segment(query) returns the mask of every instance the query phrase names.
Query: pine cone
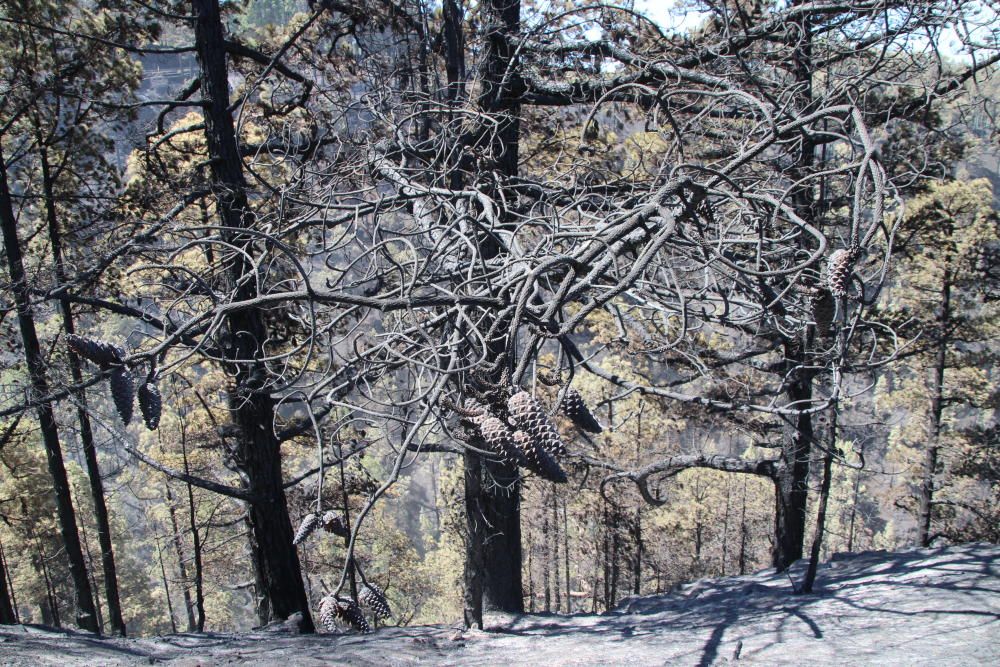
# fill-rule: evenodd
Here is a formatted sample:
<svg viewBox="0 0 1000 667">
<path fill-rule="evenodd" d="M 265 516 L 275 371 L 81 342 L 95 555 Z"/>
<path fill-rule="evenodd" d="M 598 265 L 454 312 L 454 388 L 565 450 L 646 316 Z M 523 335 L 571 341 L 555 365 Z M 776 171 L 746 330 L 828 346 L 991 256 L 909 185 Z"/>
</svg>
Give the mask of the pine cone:
<svg viewBox="0 0 1000 667">
<path fill-rule="evenodd" d="M 533 441 L 539 444 L 552 456 L 561 456 L 565 454 L 566 450 L 557 430 L 550 420 L 542 407 L 535 398 L 525 391 L 519 391 L 508 399 L 507 403 L 511 416 L 518 427 L 530 435 Z"/>
<path fill-rule="evenodd" d="M 135 397 L 135 382 L 132 373 L 124 366 L 113 369 L 110 375 L 110 384 L 112 397 L 118 413 L 122 421 L 126 426 L 130 423 L 133 413 L 133 405 Z"/>
<path fill-rule="evenodd" d="M 367 583 L 361 592 L 360 599 L 361 603 L 372 609 L 375 618 L 379 620 L 387 620 L 391 615 L 391 609 L 382 589 L 378 586 L 371 583 Z"/>
<path fill-rule="evenodd" d="M 481 402 L 473 398 L 466 398 L 462 407 L 454 410 L 454 411 L 463 416 L 472 419 L 476 417 L 484 415 L 488 413 L 488 408 Z"/>
<path fill-rule="evenodd" d="M 103 368 L 124 363 L 125 350 L 119 346 L 100 340 L 81 336 L 70 333 L 67 337 L 67 344 L 70 349 L 79 356 L 97 364 Z"/>
<path fill-rule="evenodd" d="M 560 407 L 562 411 L 580 430 L 596 434 L 604 431 L 602 426 L 591 411 L 578 391 L 571 387 L 566 390 L 564 398 Z"/>
<path fill-rule="evenodd" d="M 332 533 L 341 537 L 348 537 L 350 534 L 345 524 L 338 513 L 332 510 L 325 513 L 322 519 L 323 528 L 327 532 Z"/>
<path fill-rule="evenodd" d="M 315 513 L 309 513 L 304 517 L 295 533 L 293 540 L 293 545 L 298 545 L 307 539 L 316 529 L 319 525 L 319 519 Z"/>
<path fill-rule="evenodd" d="M 320 620 L 324 627 L 331 631 L 337 630 L 336 620 L 338 616 L 338 602 L 336 597 L 332 595 L 327 595 L 320 601 L 319 614 Z"/>
<path fill-rule="evenodd" d="M 339 598 L 333 595 L 327 595 L 320 602 L 320 620 L 327 629 L 332 631 L 337 629 L 337 620 L 344 622 L 364 634 L 372 633 L 371 628 L 358 605 L 352 601 Z"/>
<path fill-rule="evenodd" d="M 137 396 L 139 405 L 145 424 L 149 430 L 156 430 L 160 421 L 162 408 L 162 398 L 157 386 L 153 383 L 148 382 L 144 382 L 139 388 Z"/>
<path fill-rule="evenodd" d="M 512 439 L 513 435 L 511 431 L 503 421 L 496 417 L 487 413 L 471 420 L 479 429 L 483 439 L 487 446 L 496 453 L 504 460 L 510 463 L 516 463 L 519 459 L 519 452 Z"/>
<path fill-rule="evenodd" d="M 854 265 L 858 258 L 858 253 L 852 249 L 839 249 L 830 256 L 827 267 L 827 279 L 829 290 L 834 297 L 842 297 L 847 293 Z"/>
<path fill-rule="evenodd" d="M 525 467 L 535 472 L 545 479 L 557 483 L 567 483 L 567 476 L 552 456 L 527 433 L 519 430 L 514 432 L 513 437 L 514 442 L 520 451 Z"/>
</svg>

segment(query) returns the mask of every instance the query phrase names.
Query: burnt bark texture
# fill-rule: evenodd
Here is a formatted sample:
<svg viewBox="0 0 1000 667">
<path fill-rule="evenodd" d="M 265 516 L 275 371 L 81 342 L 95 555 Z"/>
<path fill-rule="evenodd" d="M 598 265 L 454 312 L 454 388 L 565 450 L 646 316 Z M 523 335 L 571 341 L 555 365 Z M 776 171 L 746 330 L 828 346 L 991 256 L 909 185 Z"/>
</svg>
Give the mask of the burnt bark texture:
<svg viewBox="0 0 1000 667">
<path fill-rule="evenodd" d="M 275 402 L 265 389 L 257 388 L 255 379 L 267 376 L 261 348 L 267 336 L 263 313 L 252 307 L 230 313 L 226 320 L 230 343 L 224 354 L 234 376 L 235 389 L 230 392 L 230 410 L 239 432 L 235 459 L 250 495 L 247 524 L 256 582 L 258 620 L 264 624 L 302 612 L 302 632 L 314 630 L 296 550 L 292 543 L 293 533 L 282 483 L 280 444 L 273 429 Z M 224 240 L 243 251 L 221 256 L 235 301 L 254 299 L 254 280 L 245 280 L 255 271 L 247 256 L 253 254 L 252 237 L 242 231 L 254 228 L 254 215 L 248 204 L 247 186 L 229 105 L 229 91 L 224 29 L 217 0 L 192 0 L 197 60 L 199 65 L 206 138 L 218 215 Z"/>
<path fill-rule="evenodd" d="M 98 535 L 104 579 L 104 587 L 108 608 L 108 618 L 112 634 L 126 637 L 126 628 L 122 613 L 109 516 L 91 422 L 87 406 L 86 390 L 80 388 L 75 394 L 80 432 L 80 442 L 83 448 Z M 47 151 L 43 149 L 40 154 L 42 181 L 50 243 L 56 277 L 58 284 L 66 284 L 67 276 L 63 254 L 63 240 L 56 207 L 55 180 L 49 161 Z M 59 303 L 64 332 L 68 335 L 76 334 L 74 314 L 69 299 L 61 299 Z M 74 385 L 83 387 L 83 375 L 79 358 L 71 349 L 68 354 L 69 365 Z"/>
<path fill-rule="evenodd" d="M 813 446 L 814 428 L 812 413 L 803 412 L 790 418 L 782 453 L 783 465 L 776 484 L 775 530 L 772 565 L 782 571 L 803 557 L 811 451 Z M 814 67 L 812 49 L 812 24 L 808 15 L 804 15 L 793 26 L 798 33 L 796 45 L 793 51 L 791 68 L 797 106 L 803 113 L 812 107 L 813 100 L 813 83 Z M 796 368 L 787 391 L 790 403 L 801 409 L 809 408 L 813 397 L 814 373 L 807 369 L 806 351 L 809 341 L 807 335 L 798 340 L 786 341 L 787 357 L 790 364 Z M 795 188 L 791 196 L 797 214 L 803 219 L 819 227 L 816 217 L 816 200 L 811 186 Z M 815 165 L 815 142 L 808 133 L 803 132 L 799 154 L 791 171 L 794 177 L 801 178 L 811 173 Z"/>
<path fill-rule="evenodd" d="M 99 628 L 92 590 L 86 569 L 67 473 L 64 465 L 57 427 L 51 403 L 43 401 L 38 403 L 36 410 L 55 497 L 60 530 L 74 587 L 77 625 L 82 629 L 99 634 Z M 25 359 L 27 363 L 32 393 L 39 398 L 49 394 L 45 371 L 46 362 L 42 355 L 31 307 L 29 291 L 6 172 L 6 164 L 0 152 L 0 223 Z"/>
<path fill-rule="evenodd" d="M 522 555 L 520 516 L 520 477 L 518 467 L 513 463 L 485 459 L 471 453 L 466 455 L 466 509 L 470 528 L 466 568 L 466 595 L 481 595 L 481 601 L 467 601 L 465 622 L 469 623 L 469 614 L 484 611 L 523 612 Z M 484 30 L 487 37 L 482 70 L 482 88 L 477 102 L 481 110 L 497 123 L 486 127 L 478 140 L 487 143 L 493 159 L 492 167 L 501 186 L 518 173 L 519 105 L 512 100 L 519 85 L 516 73 L 515 52 L 515 37 L 520 27 L 520 2 L 516 0 L 489 0 L 483 4 Z M 482 240 L 484 256 L 489 259 L 501 252 L 491 235 Z M 498 358 L 506 349 L 505 340 L 489 342 Z M 500 206 L 498 216 L 502 222 L 510 221 L 509 213 Z M 473 624 L 481 627 L 482 620 L 473 616 Z M 504 198 L 497 196 L 493 199 L 499 207 Z M 462 68 L 452 67 L 458 73 Z"/>
<path fill-rule="evenodd" d="M 8 587 L 8 574 L 6 562 L 2 548 L 0 548 L 0 624 L 8 625 L 17 623 L 18 621 L 12 601 L 12 593 Z"/>
</svg>

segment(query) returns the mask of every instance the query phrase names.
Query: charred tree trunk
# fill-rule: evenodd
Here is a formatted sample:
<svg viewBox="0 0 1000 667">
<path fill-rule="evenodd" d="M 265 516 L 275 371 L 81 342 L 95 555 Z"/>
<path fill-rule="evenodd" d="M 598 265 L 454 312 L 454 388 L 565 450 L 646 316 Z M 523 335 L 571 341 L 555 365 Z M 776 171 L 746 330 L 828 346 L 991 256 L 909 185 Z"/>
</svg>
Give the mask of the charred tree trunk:
<svg viewBox="0 0 1000 667">
<path fill-rule="evenodd" d="M 567 502 L 564 498 L 562 507 L 563 511 L 563 546 L 564 568 L 566 599 L 566 613 L 572 613 L 572 604 L 570 566 L 569 545 L 568 518 L 568 513 Z"/>
<path fill-rule="evenodd" d="M 261 309 L 249 308 L 230 314 L 227 318 L 230 347 L 224 352 L 235 375 L 235 390 L 230 393 L 230 408 L 239 431 L 236 460 L 250 494 L 247 525 L 257 584 L 258 616 L 261 625 L 284 619 L 297 612 L 302 612 L 301 631 L 312 633 L 314 629 L 296 550 L 292 544 L 293 534 L 283 487 L 279 442 L 273 430 L 275 412 L 273 399 L 259 380 L 268 376 L 260 346 L 268 338 Z M 229 91 L 224 32 L 217 0 L 191 0 L 195 21 L 195 43 L 200 75 L 206 138 L 220 224 L 224 227 L 223 239 L 252 256 L 252 238 L 239 230 L 254 228 L 254 216 L 248 202 L 246 182 L 229 105 Z M 255 298 L 255 280 L 245 280 L 255 269 L 241 251 L 221 256 L 235 301 Z"/>
<path fill-rule="evenodd" d="M 747 500 L 746 496 L 747 488 L 747 482 L 744 478 L 741 508 L 740 535 L 740 541 L 737 561 L 740 576 L 747 574 L 747 545 L 749 537 L 746 513 L 747 511 Z"/>
<path fill-rule="evenodd" d="M 164 588 L 165 597 L 172 633 L 177 634 L 177 626 L 172 603 L 170 596 L 170 591 L 161 549 L 159 542 L 159 537 L 155 540 L 157 552 L 161 575 L 161 581 Z"/>
<path fill-rule="evenodd" d="M 808 413 L 792 417 L 794 425 L 790 439 L 782 451 L 783 464 L 775 483 L 775 496 L 776 500 L 774 546 L 772 557 L 772 565 L 779 570 L 786 569 L 803 555 L 808 494 L 808 483 L 810 460 L 814 434 L 812 417 Z M 797 371 L 806 377 L 796 379 L 789 392 L 790 400 L 799 405 L 807 405 L 812 397 L 812 377 L 807 371 Z"/>
<path fill-rule="evenodd" d="M 195 570 L 194 576 L 195 594 L 195 609 L 196 615 L 194 624 L 196 631 L 203 632 L 205 623 L 204 592 L 202 551 L 201 536 L 198 529 L 196 519 L 196 508 L 192 484 L 187 481 L 186 486 L 187 493 L 189 526 L 192 538 L 193 559 Z M 184 469 L 185 474 L 191 475 L 187 451 L 186 438 L 182 436 L 181 444 Z"/>
<path fill-rule="evenodd" d="M 560 535 L 558 507 L 558 497 L 554 488 L 549 490 L 551 494 L 552 528 L 552 565 L 553 587 L 554 611 L 559 612 L 562 602 L 561 579 L 560 550 Z"/>
<path fill-rule="evenodd" d="M 52 480 L 62 538 L 68 560 L 75 593 L 76 620 L 80 628 L 95 633 L 99 632 L 95 607 L 79 536 L 71 494 L 52 406 L 49 402 L 40 402 L 36 408 L 41 435 L 46 451 L 49 472 Z M 6 172 L 6 163 L 0 153 L 0 221 L 14 301 L 33 394 L 37 399 L 48 395 L 49 391 L 45 373 L 45 366 L 31 309 L 29 291 Z"/>
<path fill-rule="evenodd" d="M 637 507 L 635 512 L 633 528 L 634 555 L 633 562 L 633 584 L 632 593 L 638 596 L 641 592 L 641 580 L 643 551 L 643 540 L 641 520 L 641 509 Z"/>
<path fill-rule="evenodd" d="M 467 594 L 481 594 L 481 602 L 468 604 L 465 610 L 489 610 L 523 613 L 522 554 L 520 524 L 520 475 L 516 465 L 499 461 L 478 459 L 475 454 L 466 454 L 466 485 L 467 512 L 471 530 L 475 516 L 477 532 L 469 534 L 468 557 L 475 548 L 482 553 L 465 564 Z M 520 26 L 520 0 L 487 0 L 482 7 L 487 38 L 482 71 L 482 91 L 478 101 L 479 107 L 497 123 L 484 125 L 483 134 L 477 140 L 488 144 L 489 153 L 494 156 L 493 170 L 502 184 L 517 173 L 520 105 L 511 101 L 512 93 L 520 83 L 514 74 L 515 36 Z M 484 256 L 489 259 L 502 252 L 490 235 L 482 239 Z M 490 341 L 491 349 L 498 355 L 505 351 L 505 340 Z M 496 197 L 500 221 L 509 220 L 509 214 L 501 204 L 502 198 Z M 450 13 L 452 24 L 446 33 L 460 34 L 454 22 L 460 20 L 458 13 Z M 478 470 L 480 480 L 471 479 Z M 456 48 L 449 43 L 449 53 Z"/>
<path fill-rule="evenodd" d="M 187 616 L 187 628 L 189 632 L 195 631 L 197 625 L 194 610 L 194 605 L 190 593 L 189 580 L 180 532 L 179 523 L 177 519 L 173 494 L 168 483 L 165 483 L 165 494 L 171 525 L 172 541 L 177 559 L 184 603 Z"/>
<path fill-rule="evenodd" d="M 835 402 L 831 409 L 831 413 L 827 441 L 827 447 L 824 453 L 822 478 L 818 501 L 817 515 L 810 555 L 810 559 L 802 589 L 802 593 L 811 593 L 815 581 L 825 530 L 825 525 L 832 478 L 832 466 L 834 457 L 837 451 L 837 439 L 838 421 L 837 406 Z M 840 340 L 839 347 L 843 346 L 843 340 Z"/>
<path fill-rule="evenodd" d="M 937 471 L 944 400 L 944 380 L 947 361 L 947 350 L 951 342 L 947 333 L 951 327 L 951 253 L 947 250 L 944 260 L 945 269 L 941 287 L 941 308 L 938 318 L 939 338 L 935 355 L 934 365 L 931 371 L 930 437 L 924 459 L 918 499 L 918 543 L 923 547 L 930 546 L 934 495 L 935 476 Z"/>
<path fill-rule="evenodd" d="M 821 548 L 824 535 L 826 515 L 831 483 L 834 449 L 832 444 L 830 449 L 826 452 L 823 461 L 823 474 L 818 504 L 816 524 L 807 573 L 801 590 L 805 593 L 811 593 L 812 591 L 817 571 Z"/>
<path fill-rule="evenodd" d="M 464 456 L 464 483 L 467 530 L 465 546 L 464 573 L 464 619 L 466 627 L 483 628 L 483 585 L 484 567 L 482 562 L 486 529 L 484 511 L 482 504 L 482 458 L 468 450 Z"/>
<path fill-rule="evenodd" d="M 543 519 L 542 528 L 543 558 L 542 556 L 543 569 L 542 576 L 543 581 L 544 599 L 543 611 L 547 613 L 551 612 L 552 608 L 551 591 L 552 593 L 551 578 L 551 540 L 548 511 L 545 505 L 543 493 L 542 512 Z"/>
<path fill-rule="evenodd" d="M 77 405 L 77 416 L 80 428 L 80 440 L 84 453 L 91 495 L 94 506 L 94 517 L 97 528 L 109 620 L 112 634 L 125 637 L 126 629 L 122 614 L 109 517 L 90 418 L 88 413 L 86 393 L 83 388 L 74 393 Z M 50 168 L 47 152 L 43 149 L 40 155 L 43 189 L 45 201 L 50 244 L 54 262 L 55 275 L 59 284 L 65 284 L 67 279 L 62 249 L 62 237 L 55 205 L 54 178 Z M 70 302 L 66 299 L 60 299 L 60 306 L 64 333 L 75 334 L 75 323 Z M 67 355 L 74 384 L 82 387 L 83 377 L 79 357 L 70 350 Z"/>
<path fill-rule="evenodd" d="M 10 581 L 8 568 L 2 544 L 0 544 L 0 624 L 8 625 L 17 623 L 16 607 L 13 601 L 13 586 L 8 587 L 8 582 Z"/>
<path fill-rule="evenodd" d="M 803 555 L 810 460 L 814 434 L 813 418 L 809 412 L 790 417 L 789 432 L 782 449 L 783 467 L 776 485 L 775 531 L 772 565 L 779 570 L 786 569 Z M 797 41 L 792 56 L 792 74 L 796 90 L 795 101 L 799 111 L 806 112 L 813 105 L 813 78 L 815 69 L 812 50 L 812 20 L 809 15 L 805 15 L 793 25 Z M 787 392 L 790 404 L 801 409 L 808 408 L 813 397 L 814 372 L 808 371 L 806 349 L 809 344 L 808 335 L 786 341 L 786 355 L 793 374 Z M 790 197 L 799 217 L 819 227 L 816 214 L 816 200 L 811 185 L 795 187 Z M 802 133 L 800 152 L 791 171 L 794 178 L 802 179 L 811 174 L 815 165 L 816 142 L 810 135 Z M 803 247 L 803 251 L 812 252 L 811 247 Z"/>
</svg>

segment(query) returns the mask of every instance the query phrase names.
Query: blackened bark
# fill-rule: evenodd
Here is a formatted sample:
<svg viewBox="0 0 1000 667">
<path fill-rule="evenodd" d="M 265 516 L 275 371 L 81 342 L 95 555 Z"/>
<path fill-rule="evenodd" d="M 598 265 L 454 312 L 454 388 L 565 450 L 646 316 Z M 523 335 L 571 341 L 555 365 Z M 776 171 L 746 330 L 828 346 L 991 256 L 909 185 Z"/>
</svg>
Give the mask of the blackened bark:
<svg viewBox="0 0 1000 667">
<path fill-rule="evenodd" d="M 791 435 L 782 450 L 783 464 L 776 480 L 776 499 L 774 545 L 771 564 L 780 571 L 786 569 L 803 555 L 808 494 L 808 483 L 810 459 L 814 434 L 811 414 L 794 416 Z M 812 397 L 812 377 L 808 376 L 794 381 L 788 393 L 790 400 L 798 405 L 807 405 Z"/>
<path fill-rule="evenodd" d="M 482 561 L 486 529 L 482 498 L 482 458 L 468 450 L 464 456 L 464 481 L 467 534 L 466 535 L 464 567 L 464 620 L 466 627 L 483 628 L 483 587 L 484 566 Z"/>
<path fill-rule="evenodd" d="M 247 525 L 257 585 L 259 621 L 264 624 L 302 612 L 302 632 L 313 632 L 314 628 L 296 551 L 292 543 L 293 533 L 283 488 L 279 442 L 274 433 L 274 401 L 266 391 L 255 390 L 255 379 L 267 376 L 260 346 L 267 337 L 263 314 L 259 309 L 251 308 L 230 314 L 227 319 L 231 345 L 225 352 L 235 378 L 236 389 L 230 395 L 230 408 L 239 431 L 236 459 L 252 498 L 249 503 Z M 204 105 L 205 132 L 220 224 L 224 227 L 223 238 L 241 250 L 253 254 L 251 238 L 238 230 L 253 228 L 254 218 L 248 203 L 246 182 L 229 105 L 229 92 L 224 31 L 217 0 L 191 0 L 195 20 L 195 41 Z M 237 301 L 253 298 L 255 281 L 244 279 L 255 270 L 243 252 L 234 252 L 225 257 L 227 279 Z"/>
<path fill-rule="evenodd" d="M 558 499 L 554 488 L 550 489 L 552 501 L 552 566 L 554 610 L 558 612 L 561 606 L 560 556 L 559 541 L 560 533 L 558 511 Z"/>
<path fill-rule="evenodd" d="M 641 519 L 641 510 L 637 507 L 635 513 L 633 528 L 633 539 L 635 552 L 632 564 L 633 566 L 633 584 L 632 593 L 638 596 L 641 592 L 641 581 L 643 550 L 643 541 Z"/>
<path fill-rule="evenodd" d="M 61 446 L 51 404 L 46 402 L 38 404 L 37 413 L 42 439 L 45 446 L 49 471 L 52 481 L 61 533 L 68 560 L 75 593 L 76 620 L 79 627 L 95 633 L 99 632 L 92 591 L 86 569 L 67 475 L 62 456 Z M 47 396 L 49 392 L 45 372 L 45 362 L 42 356 L 30 304 L 29 292 L 6 173 L 6 165 L 0 153 L 0 221 L 19 326 L 33 394 L 37 397 Z"/>
<path fill-rule="evenodd" d="M 951 287 L 952 274 L 950 249 L 944 256 L 944 274 L 941 287 L 941 307 L 938 317 L 939 338 L 932 371 L 930 417 L 930 436 L 923 464 L 922 476 L 918 499 L 918 543 L 924 547 L 930 546 L 935 476 L 937 471 L 944 400 L 944 380 L 947 361 L 947 349 L 952 344 L 947 332 L 952 329 Z"/>
<path fill-rule="evenodd" d="M 203 633 L 205 622 L 204 593 L 202 549 L 201 538 L 196 521 L 196 508 L 192 484 L 187 481 L 186 486 L 187 493 L 189 526 L 192 537 L 193 560 L 195 569 L 194 579 L 195 589 L 195 607 L 196 611 L 195 630 Z M 185 474 L 191 475 L 187 451 L 186 439 L 182 437 L 182 454 Z"/>
<path fill-rule="evenodd" d="M 738 566 L 740 575 L 745 575 L 747 572 L 747 546 L 749 538 L 749 534 L 746 515 L 747 507 L 746 487 L 747 483 L 744 478 L 743 485 L 740 532 L 740 541 L 738 557 Z"/>
<path fill-rule="evenodd" d="M 838 415 L 836 401 L 831 407 L 830 423 L 828 429 L 827 446 L 824 453 L 822 478 L 818 501 L 817 515 L 808 568 L 802 588 L 802 592 L 807 594 L 812 592 L 817 572 L 821 549 L 825 533 L 825 525 L 832 478 L 832 466 L 834 457 L 837 451 Z M 838 337 L 838 349 L 842 351 L 844 344 L 844 335 L 842 327 Z M 845 319 L 843 315 L 846 299 L 841 299 L 841 320 Z"/>
<path fill-rule="evenodd" d="M 517 465 L 482 459 L 473 453 L 465 455 L 466 508 L 470 529 L 467 555 L 465 588 L 467 596 L 481 594 L 481 602 L 469 601 L 466 606 L 466 614 L 484 610 L 492 610 L 519 613 L 523 612 L 522 555 L 520 523 L 520 477 Z M 514 38 L 520 26 L 520 4 L 518 0 L 487 0 L 483 6 L 484 28 L 487 34 L 487 45 L 483 56 L 482 91 L 477 104 L 497 123 L 484 125 L 483 135 L 476 139 L 487 144 L 494 159 L 493 169 L 501 185 L 517 173 L 520 105 L 510 102 L 511 94 L 519 85 L 514 74 Z M 446 33 L 449 53 L 457 54 L 461 45 L 457 11 L 454 5 L 449 11 L 451 25 Z M 482 238 L 484 258 L 494 258 L 500 251 L 492 237 Z M 503 340 L 489 342 L 496 357 L 502 356 L 506 346 Z M 502 198 L 495 197 L 501 222 L 509 221 L 509 213 L 501 207 Z M 449 75 L 459 75 L 464 68 L 461 62 L 449 64 Z M 473 622 L 480 626 L 483 620 L 473 618 Z M 480 550 L 478 557 L 472 552 L 476 549 Z"/>
<path fill-rule="evenodd" d="M 488 533 L 483 547 L 482 564 L 484 568 L 483 579 L 483 610 L 523 613 L 522 554 L 520 516 L 520 479 L 517 467 L 488 460 L 481 464 L 492 483 L 481 495 L 481 508 Z"/>
<path fill-rule="evenodd" d="M 790 431 L 782 449 L 783 465 L 776 484 L 775 532 L 772 565 L 780 571 L 786 569 L 803 555 L 810 460 L 814 434 L 812 414 L 803 413 L 791 418 Z M 796 92 L 795 99 L 801 113 L 810 112 L 813 101 L 813 83 L 812 24 L 809 16 L 805 15 L 795 25 L 797 42 L 792 57 L 792 71 Z M 789 365 L 795 369 L 787 393 L 790 403 L 800 409 L 809 408 L 813 395 L 814 373 L 806 369 L 807 362 L 805 348 L 809 342 L 807 336 L 787 344 Z M 792 170 L 793 177 L 798 180 L 810 174 L 815 164 L 815 141 L 805 132 L 801 138 L 800 153 Z M 815 198 L 810 186 L 796 188 L 792 193 L 792 202 L 799 216 L 817 226 Z"/>
<path fill-rule="evenodd" d="M 542 533 L 543 555 L 542 559 L 543 567 L 542 575 L 544 596 L 543 611 L 547 613 L 551 612 L 552 606 L 551 563 L 552 563 L 551 552 L 551 535 L 548 512 L 544 502 L 544 495 L 543 493 L 542 512 Z"/>
<path fill-rule="evenodd" d="M 177 634 L 177 629 L 176 620 L 174 614 L 172 602 L 170 596 L 170 591 L 161 549 L 158 538 L 155 540 L 161 574 L 161 580 L 164 588 L 166 604 L 171 625 L 172 633 Z"/>
<path fill-rule="evenodd" d="M 567 503 L 565 497 L 562 504 L 563 514 L 563 546 L 564 568 L 566 599 L 566 613 L 572 613 L 571 579 L 570 572 L 569 541 Z"/>
<path fill-rule="evenodd" d="M 0 544 L 0 624 L 16 624 L 18 621 L 13 602 L 13 591 L 8 586 L 9 573 L 3 548 Z"/>
<path fill-rule="evenodd" d="M 165 486 L 165 496 L 171 525 L 173 546 L 177 560 L 182 592 L 187 618 L 187 630 L 192 633 L 197 627 L 193 602 L 190 594 L 189 581 L 184 553 L 172 490 L 167 482 Z"/>
<path fill-rule="evenodd" d="M 111 634 L 126 637 L 126 628 L 122 613 L 109 517 L 91 422 L 89 417 L 85 388 L 74 393 L 80 430 L 80 441 L 83 449 L 98 536 Z M 46 150 L 42 149 L 40 156 L 43 191 L 45 202 L 50 243 L 57 282 L 61 285 L 66 284 L 67 278 L 62 250 L 62 236 L 55 204 L 54 181 Z M 75 333 L 75 322 L 70 301 L 66 299 L 60 299 L 60 308 L 64 331 L 67 335 Z M 74 385 L 83 387 L 83 376 L 79 357 L 71 349 L 67 354 Z"/>
<path fill-rule="evenodd" d="M 517 613 L 523 612 L 522 557 L 520 522 L 520 480 L 518 466 L 498 461 L 482 461 L 482 470 L 491 483 L 481 485 L 481 510 L 490 532 L 483 544 L 483 609 Z M 520 0 L 487 0 L 483 6 L 487 44 L 484 56 L 483 86 L 479 106 L 499 123 L 489 138 L 491 154 L 495 157 L 494 168 L 502 184 L 517 173 L 520 105 L 510 102 L 510 95 L 518 86 L 514 60 L 515 38 L 520 26 Z M 510 215 L 501 207 L 499 215 L 502 222 L 507 222 Z M 499 248 L 484 248 L 487 256 L 495 255 Z M 506 346 L 496 345 L 501 350 Z"/>
<path fill-rule="evenodd" d="M 812 591 L 817 571 L 822 543 L 824 536 L 826 515 L 831 483 L 833 455 L 834 450 L 832 443 L 829 449 L 825 454 L 823 461 L 823 473 L 818 504 L 816 524 L 811 548 L 810 559 L 802 589 L 803 593 L 811 593 Z"/>
</svg>

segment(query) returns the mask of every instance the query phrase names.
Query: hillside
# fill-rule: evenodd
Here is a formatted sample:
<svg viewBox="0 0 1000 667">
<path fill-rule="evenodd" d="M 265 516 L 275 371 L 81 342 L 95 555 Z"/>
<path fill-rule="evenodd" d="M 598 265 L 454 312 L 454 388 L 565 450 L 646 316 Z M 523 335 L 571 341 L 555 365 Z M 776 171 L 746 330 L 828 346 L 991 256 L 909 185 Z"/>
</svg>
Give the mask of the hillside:
<svg viewBox="0 0 1000 667">
<path fill-rule="evenodd" d="M 732 664 L 765 665 L 833 664 L 850 665 L 979 665 L 1000 663 L 1000 546 L 973 544 L 945 548 L 841 555 L 821 568 L 814 595 L 794 595 L 791 581 L 801 579 L 803 562 L 780 576 L 769 570 L 747 576 L 698 581 L 670 594 L 627 599 L 615 613 L 599 615 L 492 617 L 488 632 L 464 632 L 445 626 L 382 629 L 372 636 L 344 635 L 297 636 L 283 629 L 234 635 L 183 635 L 131 640 L 99 640 L 82 633 L 19 626 L 0 628 L 0 662 L 4 665 L 48 665 L 87 664 L 120 665 L 164 663 L 189 666 L 210 664 L 491 665 L 717 665 Z"/>
</svg>

